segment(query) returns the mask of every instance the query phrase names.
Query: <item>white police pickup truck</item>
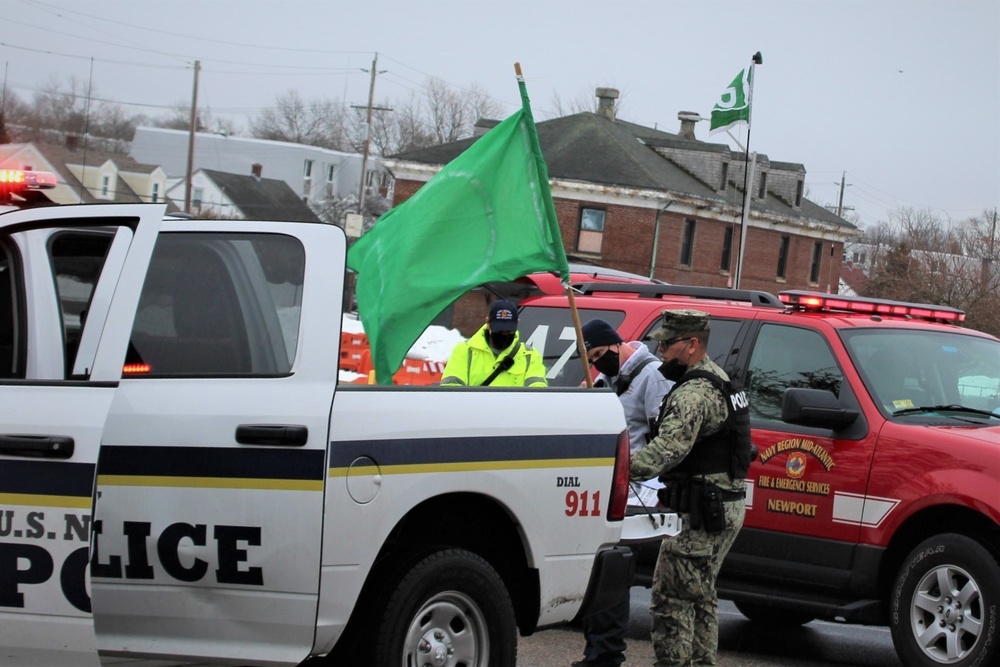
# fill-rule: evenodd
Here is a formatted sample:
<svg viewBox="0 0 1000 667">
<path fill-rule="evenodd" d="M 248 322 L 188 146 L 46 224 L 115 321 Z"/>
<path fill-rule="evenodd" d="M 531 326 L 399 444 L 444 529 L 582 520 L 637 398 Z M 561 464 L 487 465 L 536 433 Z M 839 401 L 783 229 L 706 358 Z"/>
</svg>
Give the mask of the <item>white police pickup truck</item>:
<svg viewBox="0 0 1000 667">
<path fill-rule="evenodd" d="M 607 592 L 631 578 L 631 551 L 619 542 L 636 517 L 625 519 L 628 455 L 621 407 L 613 393 L 560 388 L 538 390 L 337 385 L 346 243 L 342 230 L 332 225 L 164 218 L 164 206 L 111 204 L 0 210 L 0 654 L 1 665 L 193 664 L 294 665 L 312 656 L 344 657 L 349 664 L 514 666 L 517 634 L 564 622 L 607 603 Z"/>
</svg>

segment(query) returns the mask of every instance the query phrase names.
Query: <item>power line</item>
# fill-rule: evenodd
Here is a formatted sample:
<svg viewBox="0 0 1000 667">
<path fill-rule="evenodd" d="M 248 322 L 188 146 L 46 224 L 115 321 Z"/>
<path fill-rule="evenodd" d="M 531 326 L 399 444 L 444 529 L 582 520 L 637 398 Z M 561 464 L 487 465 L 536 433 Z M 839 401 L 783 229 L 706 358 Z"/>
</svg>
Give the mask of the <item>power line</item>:
<svg viewBox="0 0 1000 667">
<path fill-rule="evenodd" d="M 184 56 L 177 54 L 155 50 L 148 47 L 136 46 L 129 46 L 125 45 L 92 38 L 87 38 L 46 27 L 42 27 L 8 18 L 4 18 L 4 22 L 23 26 L 59 35 L 88 41 L 113 47 L 139 51 L 146 53 L 154 53 L 158 55 L 185 60 L 188 59 Z"/>
<path fill-rule="evenodd" d="M 25 2 L 25 4 L 34 5 L 58 16 L 65 19 L 60 12 L 82 16 L 97 21 L 101 21 L 128 28 L 150 32 L 162 35 L 207 43 L 275 51 L 310 54 L 337 55 L 349 54 L 353 55 L 370 53 L 366 51 L 349 51 L 310 49 L 265 45 L 257 43 L 244 43 L 208 38 L 194 37 L 190 35 L 146 27 L 105 18 L 86 13 L 63 8 L 55 9 L 47 6 L 40 2 Z M 88 39 L 83 37 L 79 39 Z"/>
<path fill-rule="evenodd" d="M 92 58 L 95 62 L 165 70 L 173 70 L 178 71 L 191 68 L 187 66 L 171 65 L 156 65 L 131 61 L 125 61 L 97 58 Z M 91 60 L 90 56 L 70 54 L 11 44 L 6 42 L 0 42 L 0 46 L 37 53 L 82 60 Z"/>
</svg>

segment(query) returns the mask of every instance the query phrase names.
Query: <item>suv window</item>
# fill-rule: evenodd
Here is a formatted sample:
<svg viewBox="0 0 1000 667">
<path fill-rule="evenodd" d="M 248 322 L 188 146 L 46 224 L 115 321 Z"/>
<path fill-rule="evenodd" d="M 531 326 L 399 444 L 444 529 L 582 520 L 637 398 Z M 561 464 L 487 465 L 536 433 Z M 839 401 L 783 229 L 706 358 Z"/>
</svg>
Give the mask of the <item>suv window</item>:
<svg viewBox="0 0 1000 667">
<path fill-rule="evenodd" d="M 956 404 L 1000 414 L 1000 343 L 994 340 L 958 333 L 894 329 L 861 329 L 841 333 L 849 353 L 854 360 L 874 401 L 887 413 L 917 407 Z"/>
<path fill-rule="evenodd" d="M 747 375 L 747 389 L 752 419 L 780 420 L 784 390 L 791 387 L 821 389 L 831 391 L 839 398 L 843 374 L 824 338 L 818 332 L 797 327 L 771 324 L 763 324 L 760 329 L 750 360 Z"/>
<path fill-rule="evenodd" d="M 737 336 L 743 324 L 743 320 L 733 320 L 712 318 L 710 322 L 710 334 L 708 344 L 708 355 L 711 360 L 728 372 L 727 365 L 729 357 L 735 350 Z M 657 351 L 658 341 L 651 339 L 650 335 L 659 328 L 661 319 L 657 318 L 643 336 L 642 340 L 653 354 L 658 356 Z"/>
<path fill-rule="evenodd" d="M 546 367 L 549 386 L 579 386 L 583 380 L 583 369 L 577 353 L 575 332 L 570 310 L 563 308 L 551 308 L 527 306 L 519 313 L 519 330 L 523 341 L 541 353 Z M 743 320 L 717 319 L 711 319 L 711 333 L 709 341 L 709 355 L 715 363 L 725 368 L 730 354 L 735 352 L 736 339 L 743 324 Z M 579 309 L 581 325 L 594 318 L 602 319 L 618 330 L 625 318 L 625 313 L 621 311 L 590 309 Z M 649 335 L 659 327 L 660 319 L 659 316 L 641 336 L 621 334 L 627 340 L 641 340 L 653 354 L 657 355 L 657 341 L 650 339 Z"/>
<path fill-rule="evenodd" d="M 158 239 L 140 298 L 126 361 L 126 374 L 133 377 L 151 376 L 262 375 L 289 373 L 296 350 L 305 257 L 300 241 L 280 234 L 192 234 L 164 234 Z"/>
<path fill-rule="evenodd" d="M 576 387 L 583 381 L 583 369 L 577 353 L 576 335 L 570 309 L 563 308 L 548 308 L 527 306 L 520 311 L 518 327 L 522 341 L 541 353 L 547 372 L 548 386 Z M 595 318 L 603 319 L 617 329 L 624 320 L 625 314 L 620 311 L 582 309 L 578 311 L 581 324 Z"/>
</svg>

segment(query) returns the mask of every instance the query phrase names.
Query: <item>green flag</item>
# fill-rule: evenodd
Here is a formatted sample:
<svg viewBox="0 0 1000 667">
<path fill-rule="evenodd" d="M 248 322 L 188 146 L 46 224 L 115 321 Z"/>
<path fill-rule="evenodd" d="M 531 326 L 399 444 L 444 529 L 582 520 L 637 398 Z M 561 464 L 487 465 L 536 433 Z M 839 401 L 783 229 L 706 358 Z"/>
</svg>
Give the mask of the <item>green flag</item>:
<svg viewBox="0 0 1000 667">
<path fill-rule="evenodd" d="M 710 135 L 718 132 L 727 130 L 739 123 L 746 123 L 749 127 L 751 104 L 750 93 L 751 87 L 752 67 L 743 70 L 736 76 L 723 93 L 711 112 Z"/>
<path fill-rule="evenodd" d="M 548 182 L 547 168 L 542 157 L 523 81 L 519 81 L 523 108 L 496 126 L 443 168 L 406 201 L 383 215 L 369 233 L 361 237 L 348 251 L 348 266 L 358 273 L 356 293 L 359 313 L 370 342 L 377 381 L 387 385 L 408 351 L 435 316 L 466 292 L 486 282 L 511 280 L 536 271 L 559 272 L 567 282 L 569 271 Z"/>
</svg>

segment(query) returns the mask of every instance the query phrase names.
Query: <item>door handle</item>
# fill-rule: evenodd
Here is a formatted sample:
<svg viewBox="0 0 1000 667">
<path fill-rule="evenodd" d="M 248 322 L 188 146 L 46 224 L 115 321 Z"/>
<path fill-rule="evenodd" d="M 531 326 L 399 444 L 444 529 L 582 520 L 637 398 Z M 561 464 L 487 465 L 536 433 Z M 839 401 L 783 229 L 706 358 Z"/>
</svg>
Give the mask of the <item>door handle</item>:
<svg viewBox="0 0 1000 667">
<path fill-rule="evenodd" d="M 243 424 L 236 427 L 236 440 L 238 444 L 251 445 L 286 446 L 295 447 L 304 446 L 308 438 L 308 430 L 306 426 L 298 425 Z"/>
<path fill-rule="evenodd" d="M 0 436 L 0 454 L 28 457 L 64 459 L 68 459 L 72 457 L 75 445 L 73 437 L 63 436 L 32 435 L 4 434 Z"/>
</svg>

